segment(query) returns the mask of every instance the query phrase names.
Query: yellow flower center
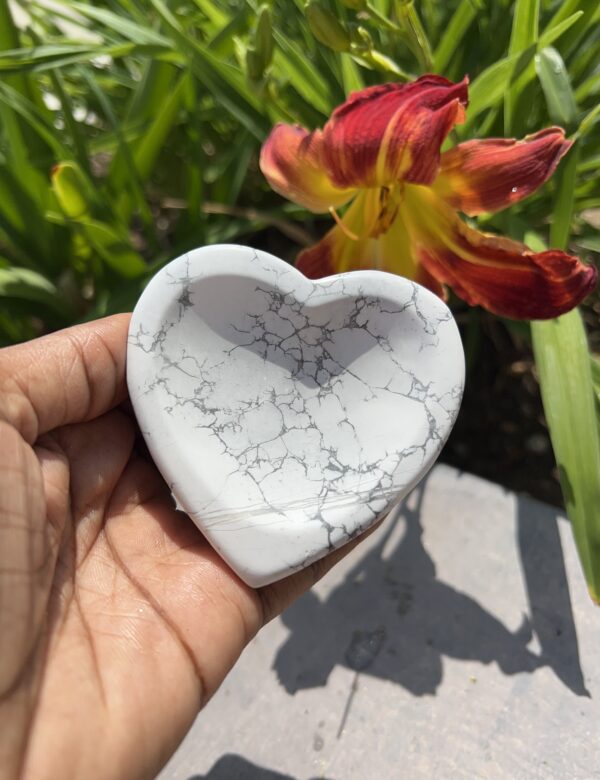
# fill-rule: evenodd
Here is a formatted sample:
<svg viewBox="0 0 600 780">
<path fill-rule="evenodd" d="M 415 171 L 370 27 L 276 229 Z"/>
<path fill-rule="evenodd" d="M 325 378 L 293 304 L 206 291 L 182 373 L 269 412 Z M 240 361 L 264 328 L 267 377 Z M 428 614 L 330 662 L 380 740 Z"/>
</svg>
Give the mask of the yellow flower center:
<svg viewBox="0 0 600 780">
<path fill-rule="evenodd" d="M 330 207 L 329 211 L 335 221 L 344 234 L 353 241 L 358 241 L 368 238 L 377 238 L 388 231 L 396 218 L 404 197 L 404 184 L 400 183 L 392 185 L 367 189 L 362 191 L 343 217 L 339 215 L 334 207 Z M 351 212 L 356 213 L 359 198 L 362 202 L 362 211 L 359 230 L 352 229 L 357 225 L 357 220 L 350 217 Z"/>
<path fill-rule="evenodd" d="M 371 237 L 376 238 L 380 235 L 388 231 L 397 216 L 399 208 L 403 199 L 403 185 L 399 184 L 391 187 L 386 186 L 379 188 L 379 211 L 373 228 L 370 234 Z"/>
</svg>

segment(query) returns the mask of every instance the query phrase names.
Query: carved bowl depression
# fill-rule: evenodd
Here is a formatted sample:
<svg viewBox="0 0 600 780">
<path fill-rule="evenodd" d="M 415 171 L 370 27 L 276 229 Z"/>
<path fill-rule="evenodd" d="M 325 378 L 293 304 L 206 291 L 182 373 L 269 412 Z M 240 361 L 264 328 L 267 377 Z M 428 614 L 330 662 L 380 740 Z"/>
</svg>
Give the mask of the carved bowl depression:
<svg viewBox="0 0 600 780">
<path fill-rule="evenodd" d="M 220 245 L 197 249 L 171 262 L 152 279 L 135 308 L 129 332 L 127 376 L 130 396 L 143 434 L 153 458 L 179 504 L 225 560 L 246 583 L 257 588 L 298 570 L 364 531 L 409 492 L 432 466 L 449 434 L 461 403 L 464 380 L 464 357 L 459 333 L 448 307 L 433 293 L 402 277 L 375 271 L 360 271 L 313 281 L 276 257 L 244 246 Z"/>
</svg>

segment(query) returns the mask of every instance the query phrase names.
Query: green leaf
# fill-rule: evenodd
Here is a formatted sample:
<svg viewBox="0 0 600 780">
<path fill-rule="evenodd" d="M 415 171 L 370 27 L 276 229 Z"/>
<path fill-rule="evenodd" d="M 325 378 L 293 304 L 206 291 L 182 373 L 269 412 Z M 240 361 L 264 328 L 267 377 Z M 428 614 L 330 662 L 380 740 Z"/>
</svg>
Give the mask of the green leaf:
<svg viewBox="0 0 600 780">
<path fill-rule="evenodd" d="M 544 93 L 551 121 L 568 129 L 572 129 L 576 121 L 578 112 L 568 73 L 564 62 L 557 50 L 551 47 L 545 47 L 535 58 L 535 65 L 537 74 Z"/>
<path fill-rule="evenodd" d="M 344 54 L 340 55 L 340 63 L 344 92 L 347 96 L 352 92 L 360 90 L 364 88 L 364 82 L 357 66 L 351 56 Z"/>
<path fill-rule="evenodd" d="M 72 314 L 69 306 L 54 284 L 43 275 L 31 269 L 19 267 L 11 267 L 9 268 L 0 268 L 0 298 L 6 298 L 17 299 L 43 305 L 52 310 L 66 321 Z M 36 313 L 34 308 L 31 313 Z"/>
<path fill-rule="evenodd" d="M 137 142 L 130 147 L 136 172 L 140 182 L 145 183 L 151 174 L 157 159 L 172 129 L 181 105 L 189 74 L 184 73 L 167 96 L 161 109 L 156 115 L 153 121 Z M 131 199 L 128 193 L 123 193 L 118 201 L 117 212 L 124 222 L 128 222 L 132 206 Z M 114 171 L 109 183 L 114 191 L 119 191 L 120 187 L 124 184 L 122 176 L 126 173 L 126 167 L 116 171 L 121 177 L 117 176 Z"/>
<path fill-rule="evenodd" d="M 40 46 L 33 49 L 21 49 L 0 54 L 0 72 L 11 73 L 23 73 L 30 71 L 41 72 L 78 63 L 88 63 L 91 59 L 101 56 L 108 56 L 114 59 L 123 58 L 129 56 L 151 56 L 172 61 L 181 61 L 182 56 L 161 45 L 151 44 L 137 44 L 130 41 L 116 44 L 107 45 L 85 44 Z"/>
<path fill-rule="evenodd" d="M 218 57 L 205 46 L 185 33 L 177 19 L 162 0 L 149 0 L 163 21 L 168 26 L 182 51 L 189 57 L 192 70 L 198 79 L 211 93 L 220 104 L 245 126 L 262 142 L 271 128 L 264 111 L 264 107 L 257 96 L 252 94 L 241 71 Z"/>
<path fill-rule="evenodd" d="M 459 45 L 476 16 L 478 10 L 473 4 L 472 0 L 462 0 L 449 22 L 442 38 L 434 53 L 434 60 L 433 65 L 435 73 L 443 73 L 449 64 L 452 57 L 457 50 Z"/>
<path fill-rule="evenodd" d="M 139 136 L 128 141 L 121 135 L 119 149 L 113 159 L 107 181 L 112 192 L 120 193 L 118 210 L 124 221 L 128 221 L 131 210 L 135 205 L 130 194 L 124 191 L 133 172 L 140 185 L 149 178 L 160 153 L 175 123 L 189 79 L 189 71 L 180 75 L 178 70 L 169 64 L 154 62 L 147 71 L 133 97 L 127 113 L 130 115 L 139 114 L 141 118 L 151 121 L 139 128 Z M 119 124 L 120 130 L 124 126 Z"/>
<path fill-rule="evenodd" d="M 537 44 L 539 28 L 539 10 L 540 0 L 517 0 L 514 9 L 513 23 L 508 51 L 508 57 L 519 55 Z M 507 89 L 504 95 L 504 130 L 506 135 L 512 135 L 513 123 L 516 104 L 523 91 L 514 87 Z"/>
<path fill-rule="evenodd" d="M 153 223 L 151 212 L 144 195 L 142 184 L 136 167 L 131 148 L 122 135 L 122 127 L 108 95 L 104 93 L 97 82 L 87 70 L 81 68 L 81 74 L 88 85 L 91 94 L 95 95 L 106 116 L 117 136 L 119 143 L 119 150 L 127 166 L 128 176 L 127 184 L 134 199 L 134 203 L 147 229 L 148 236 L 152 241 L 154 233 L 152 233 Z M 112 214 L 126 224 L 131 213 L 128 212 L 122 215 L 115 209 Z"/>
<path fill-rule="evenodd" d="M 161 110 L 153 117 L 153 121 L 142 134 L 138 142 L 132 145 L 134 163 L 141 180 L 146 181 L 151 174 L 155 163 L 161 149 L 165 143 L 176 121 L 179 108 L 180 108 L 189 77 L 189 73 L 183 73 L 172 87 L 169 93 L 165 97 Z"/>
<path fill-rule="evenodd" d="M 524 50 L 537 41 L 539 26 L 539 14 L 540 0 L 517 0 L 514 9 L 513 22 L 511 36 L 508 51 L 508 56 L 517 54 Z"/>
<path fill-rule="evenodd" d="M 81 3 L 70 0 L 65 6 L 77 12 L 83 16 L 93 20 L 116 32 L 121 36 L 137 44 L 147 44 L 169 48 L 173 45 L 171 41 L 151 28 L 129 20 L 123 13 L 118 14 L 104 8 L 85 3 Z"/>
<path fill-rule="evenodd" d="M 600 235 L 588 236 L 590 237 L 580 238 L 576 238 L 576 245 L 584 249 L 595 252 L 600 254 Z"/>
<path fill-rule="evenodd" d="M 536 52 L 536 46 L 532 45 L 521 54 L 517 54 L 501 59 L 484 70 L 474 81 L 469 90 L 470 101 L 467 117 L 467 122 L 463 125 L 461 135 L 466 136 L 470 134 L 475 118 L 482 112 L 497 105 L 503 98 L 510 85 L 515 83 L 519 92 L 536 76 L 533 60 Z M 547 28 L 540 36 L 537 44 L 537 50 L 547 47 L 562 35 L 581 18 L 583 12 L 579 11 L 558 24 L 552 28 Z"/>
<path fill-rule="evenodd" d="M 543 48 L 550 45 L 556 40 L 561 37 L 579 21 L 584 15 L 584 11 L 580 10 L 555 24 L 551 22 L 547 25 L 543 32 L 539 37 L 538 44 L 538 48 Z"/>
<path fill-rule="evenodd" d="M 127 312 L 131 311 L 134 307 L 140 296 L 147 281 L 144 277 L 122 280 L 118 286 L 110 290 L 101 292 L 97 297 L 95 305 L 85 314 L 81 321 L 87 322 L 116 313 Z"/>
<path fill-rule="evenodd" d="M 213 27 L 219 29 L 224 27 L 229 23 L 230 18 L 222 8 L 213 0 L 194 0 L 195 3 L 211 22 Z"/>
<path fill-rule="evenodd" d="M 597 154 L 580 162 L 578 166 L 578 172 L 583 173 L 591 171 L 597 171 L 600 167 L 600 154 Z M 600 111 L 600 105 L 597 110 Z M 583 123 L 583 121 L 580 125 L 580 129 Z"/>
<path fill-rule="evenodd" d="M 556 175 L 557 183 L 556 198 L 554 203 L 553 216 L 550 229 L 550 246 L 562 249 L 567 249 L 570 233 L 572 216 L 574 208 L 575 187 L 577 179 L 577 168 L 581 146 L 576 142 L 560 165 Z"/>
<path fill-rule="evenodd" d="M 431 72 L 433 65 L 433 57 L 430 44 L 425 30 L 420 19 L 417 7 L 413 2 L 403 2 L 398 5 L 397 11 L 404 33 L 406 43 L 415 56 L 420 66 L 421 72 Z"/>
<path fill-rule="evenodd" d="M 587 209 L 600 209 L 600 197 L 591 197 L 587 198 L 583 197 L 581 199 L 577 198 L 576 204 L 578 213 Z"/>
<path fill-rule="evenodd" d="M 577 12 L 585 13 L 585 7 L 589 4 L 588 0 L 562 0 L 558 5 L 557 9 L 550 21 L 548 27 L 553 27 L 562 22 L 568 17 Z"/>
<path fill-rule="evenodd" d="M 535 360 L 539 374 L 543 404 L 558 467 L 562 490 L 591 597 L 600 604 L 600 439 L 596 419 L 590 361 L 584 326 L 579 312 L 574 310 L 556 319 L 545 322 L 531 322 Z M 551 230 L 551 244 L 562 248 L 567 246 L 574 199 L 574 181 L 577 167 L 578 147 L 577 143 L 562 166 Z"/>
<path fill-rule="evenodd" d="M 597 403 L 597 408 L 600 408 L 600 360 L 596 357 L 590 355 L 590 366 L 593 386 L 596 397 Z"/>
<path fill-rule="evenodd" d="M 580 0 L 573 2 L 567 1 L 562 3 L 547 27 L 551 27 L 558 23 L 560 24 L 565 17 L 565 14 L 569 13 L 573 7 L 582 17 L 579 23 L 571 28 L 561 43 L 562 52 L 566 59 L 572 54 L 577 53 L 577 48 L 588 34 L 596 29 L 600 16 L 600 6 L 597 0 Z"/>
<path fill-rule="evenodd" d="M 23 119 L 39 138 L 43 139 L 57 157 L 65 158 L 71 156 L 66 146 L 61 143 L 52 125 L 48 123 L 44 114 L 36 105 L 22 95 L 7 83 L 0 82 L 0 103 L 11 109 Z"/>
<path fill-rule="evenodd" d="M 274 57 L 274 61 L 279 71 L 286 77 L 293 88 L 311 105 L 321 113 L 326 116 L 331 112 L 332 106 L 329 96 L 329 88 L 327 83 L 306 57 L 306 52 L 301 50 L 298 45 L 278 31 L 274 29 L 274 37 L 277 47 Z"/>
<path fill-rule="evenodd" d="M 107 179 L 108 188 L 113 192 L 125 197 L 124 190 L 127 186 L 133 169 L 137 172 L 135 161 L 135 149 L 147 131 L 149 122 L 162 123 L 161 116 L 165 102 L 169 100 L 179 70 L 171 64 L 154 60 L 147 63 L 140 81 L 134 90 L 127 107 L 125 115 L 119 122 L 115 138 L 116 151 L 113 155 Z M 133 197 L 139 197 L 139 188 L 133 192 Z M 128 208 L 131 204 L 132 195 L 128 193 Z M 110 138 L 106 132 L 103 138 L 105 142 Z M 128 131 L 130 127 L 135 128 L 131 136 Z M 95 147 L 94 151 L 105 151 Z"/>
<path fill-rule="evenodd" d="M 48 151 L 40 135 L 32 131 L 31 127 L 23 121 L 24 117 L 6 105 L 0 112 L 3 125 L 11 146 L 13 159 L 20 164 L 26 162 L 28 158 L 34 158 L 43 155 Z M 42 97 L 39 85 L 25 74 L 15 74 L 5 80 L 5 86 L 12 90 L 26 102 L 30 103 L 42 114 L 47 113 Z M 0 0 L 0 51 L 20 48 L 20 33 L 13 19 L 8 0 Z"/>
<path fill-rule="evenodd" d="M 45 218 L 45 212 L 51 198 L 51 192 L 48 177 L 28 164 L 18 166 L 0 165 L 0 230 L 4 231 L 9 240 L 11 252 L 18 264 L 36 268 L 56 269 L 63 263 L 68 255 L 67 247 L 62 242 L 54 227 L 48 224 Z"/>
<path fill-rule="evenodd" d="M 246 33 L 251 15 L 251 8 L 249 4 L 242 8 L 225 24 L 210 32 L 215 34 L 208 43 L 208 47 L 211 52 L 224 56 L 230 53 L 235 45 L 235 38 Z"/>
<path fill-rule="evenodd" d="M 51 44 L 7 50 L 0 53 L 0 72 L 15 72 L 45 64 L 54 65 L 56 60 L 62 60 L 66 58 L 75 57 L 87 60 L 99 54 L 105 53 L 105 47 L 97 44 L 71 42 L 62 44 Z"/>
<path fill-rule="evenodd" d="M 136 121 L 144 128 L 147 121 L 155 118 L 162 108 L 171 93 L 176 77 L 182 72 L 179 68 L 168 62 L 153 59 L 147 61 L 143 64 L 142 77 L 132 92 L 123 121 Z"/>
<path fill-rule="evenodd" d="M 65 125 L 69 132 L 76 151 L 79 163 L 88 176 L 91 175 L 91 170 L 86 141 L 85 132 L 80 123 L 76 121 L 74 114 L 74 107 L 70 96 L 66 87 L 65 80 L 62 73 L 59 69 L 52 69 L 49 74 L 53 89 L 60 101 Z"/>
<path fill-rule="evenodd" d="M 576 100 L 582 102 L 591 96 L 600 93 L 600 73 L 595 72 L 577 87 L 575 94 Z"/>
<path fill-rule="evenodd" d="M 546 322 L 532 322 L 532 334 L 535 359 L 540 378 L 543 403 L 556 459 L 567 512 L 571 521 L 577 547 L 592 599 L 600 604 L 600 443 L 596 418 L 590 361 L 584 327 L 579 312 L 575 310 L 554 320 Z"/>
<path fill-rule="evenodd" d="M 504 96 L 509 86 L 512 74 L 518 59 L 518 54 L 500 60 L 490 66 L 475 79 L 469 90 L 468 124 L 472 124 L 473 120 L 482 112 L 496 105 Z M 531 56 L 535 53 L 532 49 Z"/>
<path fill-rule="evenodd" d="M 85 237 L 107 265 L 121 276 L 129 278 L 136 278 L 146 273 L 147 266 L 143 259 L 130 245 L 124 236 L 108 224 L 89 218 L 85 217 L 74 221 L 80 226 Z"/>
<path fill-rule="evenodd" d="M 600 104 L 597 104 L 582 120 L 576 134 L 578 138 L 582 138 L 590 132 L 600 116 Z"/>
</svg>

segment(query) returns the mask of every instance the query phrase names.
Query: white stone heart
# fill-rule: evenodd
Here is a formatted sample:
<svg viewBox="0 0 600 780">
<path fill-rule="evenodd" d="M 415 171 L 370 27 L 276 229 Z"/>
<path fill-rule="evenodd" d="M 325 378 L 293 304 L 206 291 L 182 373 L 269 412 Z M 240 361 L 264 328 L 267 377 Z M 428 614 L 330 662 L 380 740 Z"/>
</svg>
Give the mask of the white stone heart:
<svg viewBox="0 0 600 780">
<path fill-rule="evenodd" d="M 273 255 L 240 246 L 226 245 L 200 248 L 171 262 L 152 279 L 136 306 L 130 326 L 127 373 L 129 392 L 139 424 L 154 460 L 179 503 L 229 565 L 252 587 L 262 586 L 303 567 L 367 529 L 415 486 L 432 466 L 450 432 L 460 405 L 464 380 L 464 357 L 459 333 L 449 309 L 431 292 L 398 276 L 371 270 L 344 274 L 313 282 Z"/>
</svg>

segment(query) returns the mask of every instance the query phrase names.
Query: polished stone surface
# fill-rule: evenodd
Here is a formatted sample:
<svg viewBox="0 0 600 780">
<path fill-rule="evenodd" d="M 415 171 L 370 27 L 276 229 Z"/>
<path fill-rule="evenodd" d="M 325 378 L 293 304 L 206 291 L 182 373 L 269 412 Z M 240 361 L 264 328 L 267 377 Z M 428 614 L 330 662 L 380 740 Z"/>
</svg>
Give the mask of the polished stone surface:
<svg viewBox="0 0 600 780">
<path fill-rule="evenodd" d="M 457 327 L 447 306 L 428 290 L 397 276 L 368 270 L 312 282 L 286 263 L 266 253 L 239 246 L 211 246 L 191 252 L 167 265 L 151 282 L 136 307 L 131 323 L 128 353 L 128 382 L 131 399 L 150 452 L 178 501 L 220 553 L 246 582 L 257 587 L 299 569 L 363 532 L 412 488 L 434 463 L 450 431 L 460 405 L 464 379 L 464 359 Z"/>
<path fill-rule="evenodd" d="M 589 600 L 566 519 L 557 510 L 439 464 L 408 498 L 395 518 L 388 519 L 307 595 L 259 634 L 192 728 L 184 743 L 160 776 L 160 780 L 397 780 L 430 780 L 436 778 L 464 780 L 590 780 L 600 777 L 597 725 L 600 720 L 600 612 Z"/>
</svg>

